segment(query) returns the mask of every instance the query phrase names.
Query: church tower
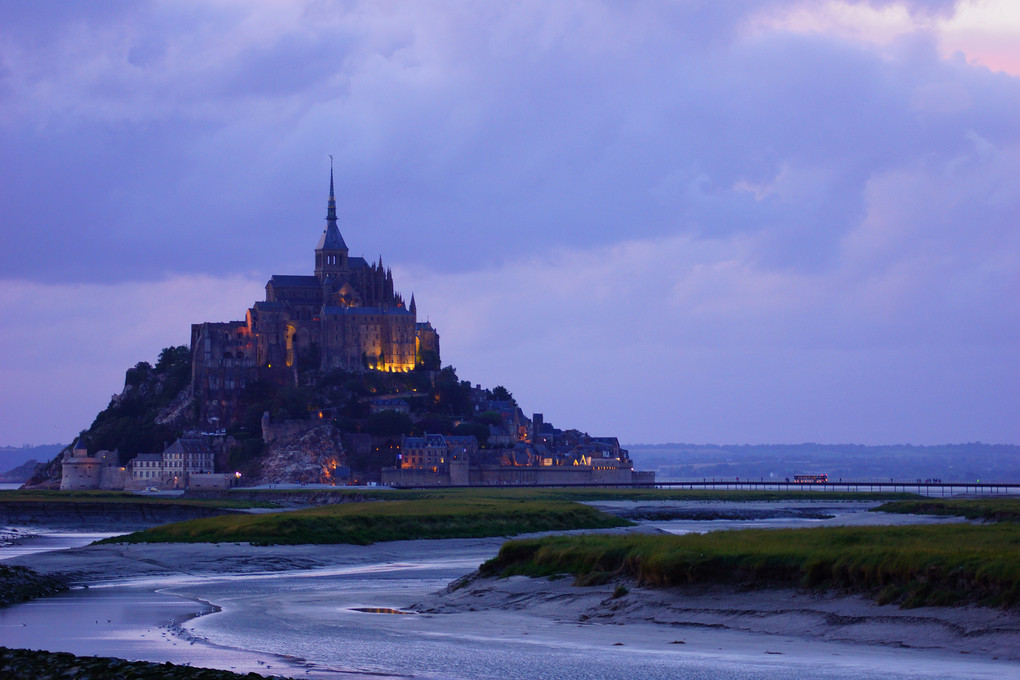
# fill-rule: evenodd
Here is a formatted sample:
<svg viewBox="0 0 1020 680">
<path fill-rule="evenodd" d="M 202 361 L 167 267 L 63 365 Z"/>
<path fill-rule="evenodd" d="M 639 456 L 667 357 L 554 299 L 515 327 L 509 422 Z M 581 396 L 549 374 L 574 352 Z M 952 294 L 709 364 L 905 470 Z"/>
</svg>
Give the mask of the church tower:
<svg viewBox="0 0 1020 680">
<path fill-rule="evenodd" d="M 348 249 L 338 229 L 332 163 L 331 156 L 330 184 L 327 215 L 327 225 L 321 237 L 315 250 L 315 275 L 321 283 L 332 278 L 334 282 L 345 281 L 348 277 Z"/>
</svg>

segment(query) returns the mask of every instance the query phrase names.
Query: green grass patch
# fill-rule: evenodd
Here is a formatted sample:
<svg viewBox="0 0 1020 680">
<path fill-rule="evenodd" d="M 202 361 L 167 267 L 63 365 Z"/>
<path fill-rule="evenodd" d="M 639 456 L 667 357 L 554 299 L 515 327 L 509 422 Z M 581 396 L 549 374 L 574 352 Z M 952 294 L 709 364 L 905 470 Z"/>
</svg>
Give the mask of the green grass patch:
<svg viewBox="0 0 1020 680">
<path fill-rule="evenodd" d="M 290 512 L 249 515 L 232 515 L 199 519 L 171 524 L 105 540 L 109 542 L 247 542 L 257 544 L 329 544 L 340 543 L 365 544 L 392 540 L 508 536 L 534 532 L 626 526 L 629 522 L 580 504 L 550 501 L 471 499 L 444 499 L 442 503 L 431 500 L 414 500 L 368 503 L 347 503 L 321 506 Z"/>
<path fill-rule="evenodd" d="M 873 510 L 882 512 L 944 516 L 956 516 L 998 522 L 1020 522 L 1020 498 L 984 498 L 982 499 L 952 499 L 944 500 L 924 499 L 906 500 L 886 503 Z"/>
<path fill-rule="evenodd" d="M 526 575 L 539 578 L 566 573 L 573 575 L 576 583 L 605 582 L 608 576 L 633 578 L 645 586 L 668 587 L 702 583 L 721 583 L 753 587 L 822 587 L 869 593 L 881 602 L 896 602 L 906 606 L 951 604 L 960 601 L 1015 607 L 1020 599 L 1020 526 L 1008 523 L 985 525 L 917 525 L 897 527 L 832 527 L 800 529 L 728 531 L 685 535 L 600 535 L 556 536 L 506 542 L 496 557 L 481 566 L 483 576 Z"/>
</svg>

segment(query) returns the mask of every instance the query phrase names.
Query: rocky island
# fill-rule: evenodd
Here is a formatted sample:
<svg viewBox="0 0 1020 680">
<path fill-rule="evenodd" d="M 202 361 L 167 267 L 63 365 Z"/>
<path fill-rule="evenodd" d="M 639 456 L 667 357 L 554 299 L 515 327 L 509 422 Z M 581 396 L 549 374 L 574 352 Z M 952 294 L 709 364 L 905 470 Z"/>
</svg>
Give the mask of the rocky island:
<svg viewBox="0 0 1020 680">
<path fill-rule="evenodd" d="M 336 485 L 378 483 L 400 486 L 652 483 L 655 473 L 635 472 L 627 450 L 613 437 L 554 427 L 537 412 L 528 417 L 505 386 L 487 388 L 460 378 L 453 366 L 441 366 L 439 333 L 428 320 L 421 321 L 414 294 L 406 302 L 384 262 L 352 255 L 340 231 L 331 170 L 325 227 L 315 247 L 312 275 L 273 275 L 266 284 L 265 299 L 254 303 L 239 321 L 193 323 L 190 347 L 167 347 L 153 365 L 143 361 L 126 371 L 124 389 L 79 437 L 50 463 L 37 469 L 26 485 L 31 488 L 90 489 L 223 489 L 231 486 L 287 483 Z"/>
</svg>

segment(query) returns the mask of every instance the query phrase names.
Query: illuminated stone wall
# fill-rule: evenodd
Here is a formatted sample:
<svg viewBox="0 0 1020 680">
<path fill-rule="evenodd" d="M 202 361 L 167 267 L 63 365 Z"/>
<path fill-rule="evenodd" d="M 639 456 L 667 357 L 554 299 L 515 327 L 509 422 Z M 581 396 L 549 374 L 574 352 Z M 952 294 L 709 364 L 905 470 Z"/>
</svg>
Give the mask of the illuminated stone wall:
<svg viewBox="0 0 1020 680">
<path fill-rule="evenodd" d="M 193 324 L 191 345 L 193 360 L 192 393 L 199 404 L 199 422 L 206 427 L 223 427 L 242 418 L 240 396 L 245 386 L 255 379 L 264 379 L 279 383 L 294 382 L 300 369 L 405 372 L 417 367 L 423 350 L 439 355 L 439 335 L 428 323 L 418 324 L 414 303 L 408 308 L 394 288 L 392 272 L 380 261 L 370 264 L 362 257 L 351 257 L 336 225 L 336 214 L 331 182 L 327 227 L 315 251 L 314 275 L 273 275 L 266 285 L 266 298 L 250 307 L 243 322 Z"/>
<path fill-rule="evenodd" d="M 382 483 L 395 486 L 442 486 L 451 485 L 504 486 L 598 484 L 626 484 L 631 483 L 654 484 L 654 472 L 635 472 L 629 468 L 609 469 L 596 469 L 584 465 L 541 467 L 537 466 L 471 465 L 470 466 L 442 467 L 435 470 L 419 468 L 385 468 L 382 472 Z"/>
</svg>

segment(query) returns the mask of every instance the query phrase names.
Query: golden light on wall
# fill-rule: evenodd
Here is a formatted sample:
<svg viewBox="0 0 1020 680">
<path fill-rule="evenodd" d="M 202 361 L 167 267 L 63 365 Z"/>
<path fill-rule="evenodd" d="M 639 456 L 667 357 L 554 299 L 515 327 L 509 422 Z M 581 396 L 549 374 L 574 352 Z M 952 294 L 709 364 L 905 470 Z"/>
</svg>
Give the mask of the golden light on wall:
<svg viewBox="0 0 1020 680">
<path fill-rule="evenodd" d="M 292 325 L 288 325 L 285 332 L 286 354 L 286 366 L 290 367 L 294 365 L 294 345 L 293 340 L 296 333 L 296 328 Z"/>
</svg>

